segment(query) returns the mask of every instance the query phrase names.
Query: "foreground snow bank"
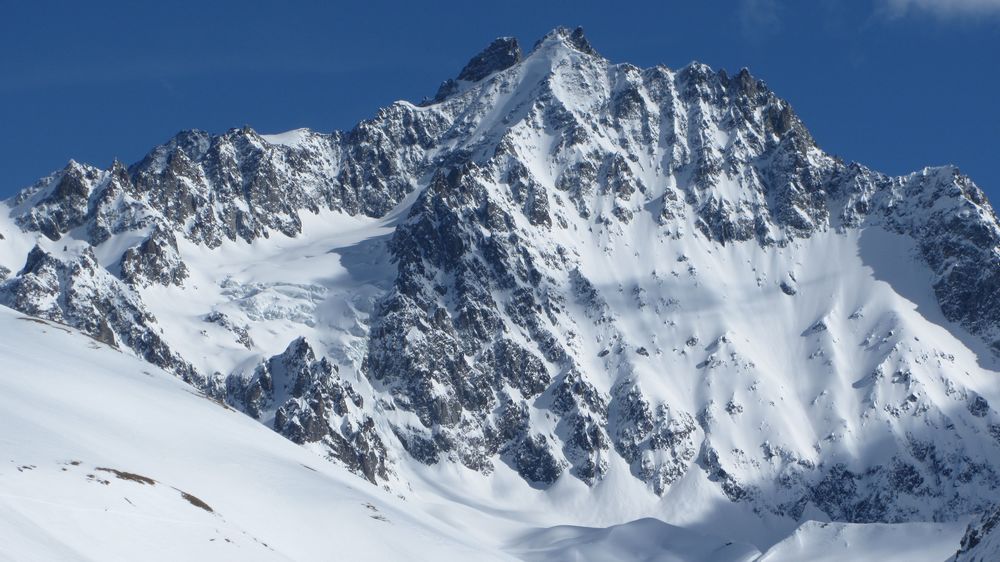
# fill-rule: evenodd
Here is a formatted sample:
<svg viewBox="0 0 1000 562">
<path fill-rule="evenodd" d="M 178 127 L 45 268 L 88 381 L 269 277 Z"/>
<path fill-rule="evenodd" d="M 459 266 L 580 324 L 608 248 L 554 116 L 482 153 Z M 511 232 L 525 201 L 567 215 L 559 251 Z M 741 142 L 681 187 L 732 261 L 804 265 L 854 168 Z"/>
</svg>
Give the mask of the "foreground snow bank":
<svg viewBox="0 0 1000 562">
<path fill-rule="evenodd" d="M 60 325 L 29 318 L 0 306 L 0 449 L 5 457 L 0 465 L 0 560 L 232 560 L 419 559 L 434 560 L 491 558 L 480 546 L 465 544 L 455 529 L 442 528 L 410 506 L 290 442 L 243 415 L 200 396 L 179 380 L 137 359 Z"/>
<path fill-rule="evenodd" d="M 758 562 L 788 562 L 808 560 L 814 562 L 836 562 L 847 560 L 858 562 L 893 562 L 942 561 L 956 552 L 965 527 L 963 523 L 949 523 L 855 524 L 808 521 L 799 527 L 792 535 L 770 549 L 760 558 Z"/>
</svg>

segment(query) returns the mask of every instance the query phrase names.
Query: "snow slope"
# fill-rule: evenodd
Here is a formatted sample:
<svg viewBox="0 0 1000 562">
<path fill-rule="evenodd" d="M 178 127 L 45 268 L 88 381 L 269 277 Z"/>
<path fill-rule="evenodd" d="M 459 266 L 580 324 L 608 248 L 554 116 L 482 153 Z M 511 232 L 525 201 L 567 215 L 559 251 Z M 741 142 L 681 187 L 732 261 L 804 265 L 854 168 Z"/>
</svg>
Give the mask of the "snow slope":
<svg viewBox="0 0 1000 562">
<path fill-rule="evenodd" d="M 492 558 L 482 545 L 467 542 L 460 532 L 420 513 L 416 508 L 304 450 L 243 415 L 206 398 L 171 375 L 63 326 L 27 317 L 0 306 L 0 428 L 0 450 L 5 458 L 0 468 L 0 559 L 13 561 L 52 560 L 328 560 L 332 556 L 356 560 Z"/>
<path fill-rule="evenodd" d="M 847 560 L 855 562 L 884 562 L 943 561 L 955 553 L 964 530 L 964 525 L 960 523 L 942 524 L 914 523 L 890 524 L 848 524 L 810 521 L 805 523 L 790 536 L 770 549 L 759 558 L 757 562 L 790 562 L 799 561 L 822 562 L 837 562 Z"/>
</svg>

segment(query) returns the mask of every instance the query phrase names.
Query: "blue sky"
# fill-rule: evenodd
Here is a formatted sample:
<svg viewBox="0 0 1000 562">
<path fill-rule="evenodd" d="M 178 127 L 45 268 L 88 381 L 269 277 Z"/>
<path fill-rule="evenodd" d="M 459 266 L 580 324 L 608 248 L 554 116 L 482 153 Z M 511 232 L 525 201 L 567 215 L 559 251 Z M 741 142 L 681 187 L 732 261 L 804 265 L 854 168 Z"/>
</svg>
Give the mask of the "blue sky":
<svg viewBox="0 0 1000 562">
<path fill-rule="evenodd" d="M 594 48 L 613 61 L 679 67 L 695 59 L 732 72 L 745 66 L 793 104 L 823 149 L 896 175 L 928 165 L 955 163 L 1000 202 L 1000 102 L 1000 0 L 730 0 L 634 2 L 555 1 L 551 2 L 303 2 L 28 2 L 0 0 L 0 195 L 6 196 L 73 159 L 107 167 L 115 156 L 130 163 L 181 129 L 198 128 L 216 132 L 247 124 L 264 133 L 303 127 L 324 131 L 349 128 L 394 99 L 418 100 L 429 95 L 495 36 L 514 35 L 527 47 L 553 27 L 583 25 Z"/>
</svg>

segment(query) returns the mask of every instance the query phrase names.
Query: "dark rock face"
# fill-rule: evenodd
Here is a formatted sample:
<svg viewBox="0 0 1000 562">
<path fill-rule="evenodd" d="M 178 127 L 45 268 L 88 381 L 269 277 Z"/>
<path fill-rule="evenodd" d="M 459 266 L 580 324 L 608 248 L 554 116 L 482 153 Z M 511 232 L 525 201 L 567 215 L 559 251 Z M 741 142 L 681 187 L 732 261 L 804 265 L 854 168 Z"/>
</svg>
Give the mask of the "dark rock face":
<svg viewBox="0 0 1000 562">
<path fill-rule="evenodd" d="M 617 389 L 615 401 L 612 405 L 614 418 L 617 422 L 618 431 L 615 437 L 615 448 L 630 465 L 634 476 L 650 483 L 655 493 L 663 494 L 671 484 L 685 474 L 697 455 L 699 446 L 698 427 L 693 417 L 685 413 L 673 414 L 667 405 L 662 404 L 652 409 L 639 389 L 622 386 Z M 664 460 L 657 461 L 657 456 Z"/>
<path fill-rule="evenodd" d="M 959 549 L 948 562 L 988 562 L 1000 558 L 1000 537 L 997 529 L 1000 524 L 1000 507 L 992 507 L 970 523 L 961 541 Z"/>
<path fill-rule="evenodd" d="M 433 444 L 427 458 L 452 457 L 473 469 L 490 471 L 490 458 L 498 452 L 531 483 L 551 483 L 566 463 L 578 477 L 592 481 L 605 471 L 606 461 L 602 458 L 609 445 L 601 425 L 606 413 L 606 402 L 574 372 L 573 362 L 544 326 L 559 306 L 552 299 L 551 281 L 542 278 L 512 219 L 482 184 L 484 171 L 474 166 L 438 175 L 412 208 L 408 221 L 398 228 L 390 246 L 400 271 L 393 290 L 381 305 L 371 332 L 367 367 L 369 375 L 392 395 L 396 407 L 415 412 L 424 427 L 394 428 L 397 434 L 417 433 L 403 441 Z M 545 394 L 553 404 L 549 411 L 559 416 L 558 438 L 529 433 L 529 427 L 508 421 L 502 428 L 493 420 L 505 417 L 499 412 L 526 412 L 527 403 Z M 516 342 L 512 335 L 527 334 L 535 343 L 530 349 Z M 509 290 L 510 297 L 498 301 L 493 295 Z M 562 451 L 557 457 L 554 451 L 560 441 Z"/>
<path fill-rule="evenodd" d="M 421 440 L 435 442 L 435 457 L 442 452 L 454 452 L 463 463 L 474 468 L 483 468 L 483 460 L 496 452 L 497 446 L 488 436 L 495 431 L 481 415 L 497 406 L 496 388 L 505 381 L 531 392 L 549 376 L 528 351 L 500 338 L 501 318 L 488 289 L 488 265 L 466 252 L 470 241 L 461 223 L 464 214 L 471 211 L 474 187 L 458 171 L 447 176 L 439 175 L 415 205 L 406 224 L 399 228 L 390 246 L 400 269 L 395 291 L 382 304 L 372 332 L 367 364 L 372 377 L 389 390 L 398 406 L 414 412 L 423 424 Z M 495 365 L 497 353 L 519 356 L 531 370 L 525 373 L 514 373 L 514 380 L 503 381 L 503 372 L 482 368 L 484 364 Z M 445 285 L 426 282 L 436 268 L 448 268 L 454 280 Z M 483 355 L 486 361 L 478 365 L 465 359 L 467 355 Z"/>
<path fill-rule="evenodd" d="M 931 168 L 900 178 L 891 178 L 853 164 L 840 167 L 830 174 L 830 199 L 839 203 L 840 220 L 847 226 L 879 226 L 915 239 L 921 256 L 935 275 L 933 287 L 942 311 L 948 320 L 959 324 L 982 339 L 1000 356 L 1000 313 L 997 306 L 1000 293 L 1000 222 L 980 189 L 953 167 Z"/>
<path fill-rule="evenodd" d="M 252 240 L 264 235 L 267 229 L 273 229 L 288 235 L 295 235 L 302 228 L 296 213 L 301 209 L 315 212 L 318 208 L 301 184 L 285 183 L 278 165 L 283 159 L 282 150 L 271 146 L 251 129 L 231 130 L 218 138 L 196 131 L 182 133 L 166 145 L 159 147 L 130 170 L 134 180 L 136 195 L 144 198 L 172 224 L 190 224 L 185 236 L 194 241 L 216 246 L 224 239 Z M 295 187 L 284 190 L 283 184 Z"/>
<path fill-rule="evenodd" d="M 950 480 L 949 476 L 961 474 L 963 483 L 973 486 L 985 485 L 988 489 L 998 484 L 997 474 L 989 467 L 975 463 L 970 458 L 929 458 L 925 459 L 903 458 L 897 456 L 885 464 L 862 472 L 853 471 L 841 464 L 819 467 L 822 478 L 811 484 L 809 495 L 783 506 L 776 512 L 793 516 L 800 515 L 806 499 L 835 519 L 862 523 L 881 522 L 902 522 L 919 516 L 922 510 L 918 507 L 900 508 L 912 501 L 933 501 L 939 505 L 933 517 L 940 520 L 950 519 L 949 512 L 957 506 L 948 504 L 948 500 L 959 503 L 966 502 L 955 480 Z M 807 469 L 788 474 L 809 475 L 812 467 L 803 467 Z M 970 501 L 964 508 L 973 511 L 980 508 Z"/>
<path fill-rule="evenodd" d="M 115 161 L 110 169 L 105 171 L 71 161 L 64 169 L 28 188 L 13 199 L 14 209 L 25 208 L 22 213 L 15 212 L 15 221 L 25 230 L 40 232 L 50 239 L 57 240 L 64 234 L 75 228 L 84 227 L 87 241 L 94 245 L 107 241 L 113 235 L 146 228 L 152 223 L 154 216 L 142 202 L 132 197 L 134 187 L 126 169 L 120 162 Z"/>
<path fill-rule="evenodd" d="M 508 447 L 509 463 L 526 481 L 533 485 L 544 486 L 551 485 L 562 473 L 565 467 L 564 462 L 560 462 L 552 453 L 552 443 L 542 434 L 529 434 Z"/>
<path fill-rule="evenodd" d="M 115 235 L 131 231 L 142 230 L 156 225 L 155 218 L 143 201 L 133 196 L 135 190 L 127 170 L 122 163 L 115 161 L 104 180 L 94 188 L 91 194 L 86 227 L 89 242 L 95 245 L 105 242 Z"/>
<path fill-rule="evenodd" d="M 495 40 L 482 52 L 471 59 L 458 75 L 459 80 L 476 82 L 495 72 L 507 69 L 521 61 L 521 51 L 516 39 L 509 37 L 503 37 Z"/>
<path fill-rule="evenodd" d="M 1000 354 L 1000 239 L 997 216 L 978 187 L 955 169 L 944 169 L 934 174 L 926 173 L 919 189 L 927 206 L 936 200 L 951 200 L 955 206 L 954 210 L 934 212 L 920 228 L 920 248 L 925 261 L 938 276 L 933 286 L 943 312 L 949 320 L 960 324 L 987 341 L 996 354 Z"/>
<path fill-rule="evenodd" d="M 127 283 L 138 286 L 148 286 L 152 284 L 171 285 L 180 285 L 188 276 L 187 267 L 180 258 L 177 248 L 177 243 L 173 233 L 157 225 L 145 241 L 138 246 L 128 249 L 122 256 L 120 266 L 122 279 Z"/>
<path fill-rule="evenodd" d="M 63 260 L 53 256 L 36 246 L 29 255 L 24 268 L 0 287 L 0 297 L 5 305 L 25 313 L 72 326 L 102 342 L 115 347 L 126 347 L 153 364 L 163 367 L 196 384 L 205 382 L 189 364 L 170 350 L 156 331 L 156 321 L 135 292 L 100 266 L 89 248 L 73 260 Z"/>
<path fill-rule="evenodd" d="M 82 224 L 87 216 L 89 203 L 88 199 L 94 184 L 100 179 L 101 172 L 95 168 L 81 165 L 71 161 L 64 169 L 47 179 L 47 189 L 38 194 L 37 199 L 26 213 L 16 218 L 18 225 L 25 229 L 40 232 L 50 239 L 55 240 L 63 233 Z M 27 192 L 15 199 L 15 201 L 27 199 Z"/>
<path fill-rule="evenodd" d="M 198 243 L 216 248 L 224 240 L 256 240 L 276 231 L 293 237 L 301 231 L 300 213 L 331 209 L 372 216 L 385 214 L 414 187 L 410 178 L 419 176 L 427 152 L 443 125 L 438 115 L 416 115 L 401 106 L 391 106 L 349 132 L 326 135 L 311 133 L 296 146 L 272 144 L 249 128 L 235 129 L 216 137 L 200 131 L 185 131 L 156 149 L 128 170 L 117 162 L 106 172 L 72 162 L 66 169 L 36 184 L 14 199 L 16 221 L 23 229 L 41 232 L 54 241 L 74 228 L 84 226 L 91 243 L 97 245 L 115 234 L 156 225 Z"/>
<path fill-rule="evenodd" d="M 440 102 L 459 91 L 461 87 L 459 81 L 472 82 L 477 82 L 494 73 L 508 69 L 522 60 L 522 55 L 520 47 L 516 39 L 509 37 L 502 37 L 496 39 L 480 53 L 473 57 L 461 71 L 456 79 L 448 79 L 441 84 L 435 97 L 431 100 L 425 100 L 421 105 Z"/>
<path fill-rule="evenodd" d="M 214 311 L 205 316 L 205 321 L 218 325 L 232 333 L 236 341 L 248 350 L 254 349 L 255 345 L 249 333 L 248 326 L 236 324 L 230 317 L 223 313 Z"/>
<path fill-rule="evenodd" d="M 227 401 L 253 417 L 272 425 L 275 431 L 297 443 L 319 443 L 325 446 L 329 456 L 374 483 L 386 480 L 390 473 L 386 449 L 371 417 L 362 413 L 364 401 L 349 383 L 340 378 L 338 369 L 325 358 L 317 359 L 312 348 L 303 337 L 292 342 L 284 352 L 263 362 L 249 375 L 232 374 L 227 380 Z"/>
<path fill-rule="evenodd" d="M 592 47 L 584 35 L 584 31 L 582 27 L 578 27 L 568 34 L 568 42 L 572 45 L 579 51 L 592 56 L 601 56 Z"/>
<path fill-rule="evenodd" d="M 575 49 L 585 54 L 597 57 L 601 56 L 592 47 L 586 38 L 582 27 L 577 27 L 571 31 L 567 28 L 563 27 L 559 27 L 552 31 L 536 43 L 535 49 L 548 39 L 555 38 L 563 39 Z"/>
</svg>

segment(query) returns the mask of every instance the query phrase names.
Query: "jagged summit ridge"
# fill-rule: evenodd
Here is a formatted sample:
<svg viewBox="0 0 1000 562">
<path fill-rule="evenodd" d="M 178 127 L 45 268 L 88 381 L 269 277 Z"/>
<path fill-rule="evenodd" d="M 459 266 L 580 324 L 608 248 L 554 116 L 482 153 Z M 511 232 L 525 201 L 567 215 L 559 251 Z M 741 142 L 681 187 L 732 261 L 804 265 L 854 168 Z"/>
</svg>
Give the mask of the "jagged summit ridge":
<svg viewBox="0 0 1000 562">
<path fill-rule="evenodd" d="M 564 42 L 581 53 L 597 57 L 601 56 L 591 45 L 585 36 L 583 27 L 576 27 L 572 31 L 565 27 L 558 27 L 547 34 L 537 41 L 533 47 L 533 51 L 538 50 L 545 42 L 560 41 Z"/>
<path fill-rule="evenodd" d="M 481 80 L 493 73 L 504 70 L 518 63 L 522 58 L 521 51 L 516 39 L 509 37 L 501 37 L 493 41 L 484 51 L 472 58 L 459 74 L 457 79 L 474 82 Z"/>
<path fill-rule="evenodd" d="M 423 105 L 440 102 L 466 88 L 472 83 L 478 82 L 495 73 L 508 69 L 521 61 L 523 57 L 520 47 L 516 39 L 511 37 L 498 37 L 479 54 L 472 58 L 455 79 L 449 79 L 442 83 L 433 99 L 424 101 Z M 536 42 L 528 56 L 535 55 L 543 46 L 560 43 L 586 55 L 601 57 L 590 45 L 584 35 L 583 29 L 579 27 L 572 31 L 560 27 L 550 32 Z"/>
<path fill-rule="evenodd" d="M 579 30 L 557 29 L 522 57 L 514 39 L 499 39 L 470 61 L 448 92 L 421 106 L 398 101 L 347 132 L 261 135 L 246 127 L 217 135 L 183 132 L 128 169 L 118 163 L 105 171 L 74 163 L 9 201 L 13 221 L 55 256 L 64 246 L 92 248 L 78 267 L 155 310 L 142 322 L 170 348 L 161 365 L 175 369 L 189 361 L 206 391 L 381 484 L 406 477 L 406 463 L 450 463 L 487 475 L 509 469 L 539 490 L 568 479 L 591 487 L 620 472 L 657 494 L 668 494 L 680 479 L 702 477 L 727 499 L 779 517 L 799 517 L 813 507 L 840 521 L 881 521 L 953 517 L 996 500 L 997 417 L 983 347 L 1000 348 L 1000 230 L 995 213 L 977 186 L 953 168 L 934 168 L 895 178 L 824 154 L 790 106 L 744 70 L 732 76 L 695 63 L 678 70 L 615 64 L 597 55 Z M 4 282 L 4 303 L 99 333 L 108 306 L 138 317 L 138 303 L 105 301 L 85 319 L 35 301 L 75 303 L 71 266 L 53 264 L 43 278 L 27 269 Z M 315 223 L 325 221 L 370 227 L 347 244 Z M 266 256 L 279 264 L 290 255 L 300 261 L 277 273 L 254 269 Z M 164 297 L 192 306 L 181 314 L 162 304 Z M 877 444 L 884 453 L 876 459 L 857 454 Z M 903 256 L 893 269 L 881 264 L 890 255 Z M 344 290 L 330 271 L 354 283 Z"/>
</svg>

